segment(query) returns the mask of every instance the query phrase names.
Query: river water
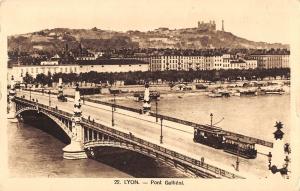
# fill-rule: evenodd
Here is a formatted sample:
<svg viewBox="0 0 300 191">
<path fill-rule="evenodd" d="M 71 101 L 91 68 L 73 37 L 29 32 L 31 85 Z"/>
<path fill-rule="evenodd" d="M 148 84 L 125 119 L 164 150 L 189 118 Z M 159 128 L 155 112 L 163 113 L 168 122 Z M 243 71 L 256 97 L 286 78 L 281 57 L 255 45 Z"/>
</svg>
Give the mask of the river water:
<svg viewBox="0 0 300 191">
<path fill-rule="evenodd" d="M 44 122 L 38 125 L 19 122 L 19 123 L 8 123 L 9 169 L 10 177 L 118 177 L 185 177 L 184 174 L 176 170 L 161 163 L 138 154 L 123 150 L 103 148 L 97 160 L 90 159 L 69 161 L 62 158 L 62 149 L 67 143 L 59 137 L 54 136 L 45 131 L 48 127 L 54 125 L 48 122 Z M 210 98 L 202 95 L 200 96 L 165 97 L 160 100 L 158 104 L 158 112 L 167 115 L 199 123 L 210 123 L 210 113 L 214 113 L 213 124 L 221 120 L 218 125 L 225 129 L 244 134 L 272 141 L 273 133 L 275 130 L 274 125 L 276 121 L 282 121 L 284 125 L 285 139 L 289 140 L 290 116 L 290 95 L 274 96 L 241 97 L 219 98 Z M 134 107 L 141 107 L 142 102 L 136 102 L 132 100 L 118 100 L 116 103 Z M 152 103 L 152 109 L 155 110 L 155 103 Z M 46 128 L 36 128 L 41 125 Z"/>
<path fill-rule="evenodd" d="M 178 177 L 188 177 L 180 171 L 152 159 L 136 153 L 119 149 L 105 148 L 99 148 L 96 153 L 97 157 L 96 159 L 73 160 L 66 160 L 62 158 L 63 154 L 62 150 L 66 145 L 66 141 L 55 134 L 48 134 L 53 132 L 46 132 L 46 129 L 50 129 L 54 128 L 53 123 L 44 120 L 41 124 L 15 123 L 8 123 L 8 160 L 9 176 L 21 178 L 28 177 L 50 177 L 87 178 L 111 178 L 116 177 L 123 178 L 128 177 L 151 178 Z M 43 124 L 43 128 L 39 126 Z"/>
<path fill-rule="evenodd" d="M 192 95 L 180 96 L 183 98 L 178 98 L 178 96 L 166 97 L 162 97 L 158 103 L 158 113 L 202 124 L 210 124 L 211 119 L 210 114 L 213 113 L 213 124 L 227 130 L 271 141 L 273 140 L 273 132 L 276 130 L 274 126 L 276 121 L 281 121 L 284 125 L 283 131 L 286 133 L 285 139 L 289 140 L 290 117 L 290 97 L 289 93 L 284 95 L 270 95 L 264 96 L 242 97 L 218 98 L 211 98 L 205 95 L 197 95 L 199 96 Z M 117 100 L 117 104 L 138 108 L 142 108 L 142 102 L 137 102 L 129 99 L 127 100 Z M 151 111 L 155 112 L 155 103 L 152 103 Z"/>
</svg>

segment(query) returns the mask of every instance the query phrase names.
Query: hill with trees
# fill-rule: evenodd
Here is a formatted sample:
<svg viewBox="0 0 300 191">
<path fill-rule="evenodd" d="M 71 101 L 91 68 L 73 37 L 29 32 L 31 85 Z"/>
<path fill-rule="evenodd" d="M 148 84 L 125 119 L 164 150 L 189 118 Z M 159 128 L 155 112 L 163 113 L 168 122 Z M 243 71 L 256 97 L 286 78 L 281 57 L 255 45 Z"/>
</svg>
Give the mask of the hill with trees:
<svg viewBox="0 0 300 191">
<path fill-rule="evenodd" d="M 215 30 L 202 30 L 195 28 L 176 29 L 172 30 L 167 28 L 161 28 L 146 32 L 136 31 L 119 32 L 115 31 L 97 29 L 95 27 L 91 29 L 73 29 L 63 28 L 47 29 L 36 32 L 11 36 L 8 37 L 8 51 L 35 52 L 39 51 L 50 52 L 55 52 L 58 50 L 63 50 L 67 43 L 70 49 L 75 48 L 80 43 L 86 48 L 91 50 L 98 51 L 110 49 L 135 48 L 164 48 L 187 49 L 199 49 L 222 48 L 230 48 L 234 49 L 239 48 L 269 49 L 274 48 L 285 48 L 289 49 L 289 45 L 285 44 L 276 43 L 256 42 L 239 37 L 230 32 Z"/>
</svg>

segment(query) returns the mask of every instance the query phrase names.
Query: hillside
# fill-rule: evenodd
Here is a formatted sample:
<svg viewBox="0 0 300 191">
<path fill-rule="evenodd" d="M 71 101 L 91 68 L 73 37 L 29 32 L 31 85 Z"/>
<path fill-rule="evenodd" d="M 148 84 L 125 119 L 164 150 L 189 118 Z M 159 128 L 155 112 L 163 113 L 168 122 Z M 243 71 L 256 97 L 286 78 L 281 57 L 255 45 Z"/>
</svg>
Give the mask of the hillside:
<svg viewBox="0 0 300 191">
<path fill-rule="evenodd" d="M 117 32 L 113 31 L 103 30 L 95 28 L 91 29 L 78 29 L 56 28 L 54 29 L 48 29 L 36 32 L 26 34 L 10 36 L 8 38 L 8 50 L 10 51 L 20 49 L 20 51 L 24 51 L 33 52 L 37 50 L 52 52 L 63 49 L 67 43 L 70 48 L 78 47 L 79 41 L 85 47 L 92 50 L 117 49 L 126 48 L 173 48 L 190 49 L 213 48 L 264 48 L 268 49 L 273 48 L 289 48 L 289 45 L 277 43 L 255 42 L 239 37 L 229 32 L 214 30 L 200 30 L 197 28 L 191 28 L 172 30 L 165 28 L 160 28 L 153 31 L 142 32 L 138 31 Z"/>
</svg>

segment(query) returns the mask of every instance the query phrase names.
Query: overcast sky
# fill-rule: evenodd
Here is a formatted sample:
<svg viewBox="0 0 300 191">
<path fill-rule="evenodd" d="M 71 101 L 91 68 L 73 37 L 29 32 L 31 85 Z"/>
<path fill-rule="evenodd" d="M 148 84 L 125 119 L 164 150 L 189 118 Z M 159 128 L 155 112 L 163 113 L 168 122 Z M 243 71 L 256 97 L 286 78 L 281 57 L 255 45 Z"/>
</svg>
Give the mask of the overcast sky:
<svg viewBox="0 0 300 191">
<path fill-rule="evenodd" d="M 196 27 L 198 19 L 203 21 L 215 20 L 217 25 L 217 29 L 221 29 L 221 24 L 222 18 L 225 22 L 225 30 L 244 38 L 256 41 L 276 42 L 289 43 L 291 20 L 295 17 L 291 14 L 295 7 L 299 6 L 298 1 L 286 0 L 110 0 L 108 1 L 100 0 L 16 0 L 5 0 L 1 5 L 2 30 L 9 35 L 26 33 L 40 30 L 60 27 L 71 28 L 89 28 L 96 27 L 102 29 L 106 29 L 119 31 L 136 30 L 146 31 L 155 29 L 159 27 L 180 28 Z"/>
</svg>

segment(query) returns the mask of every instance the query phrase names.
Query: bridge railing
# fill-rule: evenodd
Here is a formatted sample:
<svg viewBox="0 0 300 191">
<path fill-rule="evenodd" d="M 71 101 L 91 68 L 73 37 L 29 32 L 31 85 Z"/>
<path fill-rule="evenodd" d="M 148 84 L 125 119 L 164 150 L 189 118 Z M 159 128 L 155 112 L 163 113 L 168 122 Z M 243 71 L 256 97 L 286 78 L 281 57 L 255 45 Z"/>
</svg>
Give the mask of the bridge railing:
<svg viewBox="0 0 300 191">
<path fill-rule="evenodd" d="M 94 103 L 100 104 L 112 107 L 113 106 L 117 108 L 126 110 L 138 113 L 139 113 L 142 111 L 139 109 L 129 107 L 116 104 L 102 101 L 98 100 L 96 100 L 88 98 L 83 98 L 84 101 L 88 101 Z M 38 89 L 32 90 L 31 88 L 31 90 L 27 88 L 26 88 L 22 90 L 36 92 L 41 93 L 48 94 L 49 91 L 45 91 L 43 92 L 42 90 Z M 73 95 L 69 95 L 65 94 L 66 97 L 72 98 L 76 97 Z M 51 95 L 58 95 L 58 93 L 54 92 L 50 92 Z"/>
<path fill-rule="evenodd" d="M 49 94 L 49 89 L 47 92 L 47 89 L 44 89 L 44 91 L 41 89 L 33 89 L 23 88 L 23 90 L 28 91 L 40 93 Z M 50 94 L 53 95 L 58 95 L 58 93 L 56 92 L 50 91 Z"/>
<path fill-rule="evenodd" d="M 52 112 L 58 114 L 63 115 L 68 117 L 72 117 L 73 115 L 69 113 L 55 108 L 42 104 L 32 101 L 30 101 L 26 99 L 18 97 L 15 97 L 15 101 L 24 103 L 31 106 L 38 106 L 38 108 L 44 109 Z"/>
<path fill-rule="evenodd" d="M 193 127 L 204 129 L 212 128 L 208 125 L 199 124 L 192 122 L 176 118 L 165 115 L 159 114 L 153 113 L 155 112 L 150 112 L 150 116 L 161 118 L 165 120 L 171 121 L 177 123 Z M 268 147 L 273 148 L 273 143 L 271 142 L 256 138 L 248 136 L 233 132 L 221 129 L 226 134 L 226 135 L 231 136 L 242 138 L 249 141 Z M 138 109 L 116 104 L 88 98 L 84 98 L 85 101 L 87 101 L 91 102 L 108 106 L 113 106 L 117 108 L 126 110 L 137 113 L 141 113 L 142 112 L 141 109 Z M 212 129 L 220 129 L 222 128 L 214 126 L 213 125 Z M 75 97 L 73 96 L 69 96 L 68 94 L 68 97 Z"/>
<path fill-rule="evenodd" d="M 124 139 L 143 145 L 144 147 L 151 148 L 155 150 L 176 158 L 182 161 L 200 168 L 205 169 L 221 176 L 229 178 L 243 178 L 232 173 L 221 169 L 212 165 L 203 162 L 192 158 L 174 151 L 165 148 L 153 143 L 144 140 L 134 136 L 134 135 L 126 133 L 120 131 L 95 122 L 93 122 L 87 119 L 83 118 L 82 117 L 82 121 L 83 125 L 87 124 L 90 126 L 94 127 L 99 128 L 102 130 L 109 132 L 113 135 L 117 135 Z M 68 113 L 61 110 L 38 103 L 24 99 L 25 98 L 16 97 L 15 101 L 24 103 L 31 106 L 38 106 L 39 108 L 47 110 L 57 114 L 63 115 L 67 116 L 72 117 L 72 114 Z"/>
<path fill-rule="evenodd" d="M 216 127 L 216 126 L 211 127 L 208 125 L 199 124 L 192 122 L 176 118 L 160 114 L 157 114 L 153 112 L 150 112 L 150 116 L 161 118 L 165 120 L 166 120 L 189 126 L 198 128 L 203 129 L 211 129 L 220 130 L 229 136 L 233 136 L 245 139 L 255 143 L 258 144 L 268 147 L 272 148 L 273 147 L 273 143 L 271 142 L 256 138 L 229 131 L 221 129 L 220 127 Z"/>
<path fill-rule="evenodd" d="M 89 121 L 88 119 L 82 118 L 83 125 L 87 124 L 101 129 L 124 138 L 133 142 L 138 143 L 144 146 L 155 150 L 176 158 L 182 161 L 193 165 L 209 171 L 227 178 L 243 178 L 232 173 L 214 166 L 206 163 L 199 160 L 197 160 L 187 156 L 171 150 L 160 146 L 156 144 L 149 142 L 134 136 L 134 135 L 126 133 L 120 131 L 95 122 Z"/>
<path fill-rule="evenodd" d="M 216 127 L 216 126 L 211 127 L 207 125 L 199 124 L 192 122 L 176 118 L 165 115 L 159 114 L 154 113 L 156 112 L 149 112 L 150 116 L 161 118 L 165 120 L 171 121 L 177 123 L 193 127 L 195 127 L 203 129 L 208 129 L 212 128 L 217 129 L 221 129 L 220 127 Z M 225 135 L 233 136 L 245 139 L 255 143 L 258 144 L 272 148 L 273 147 L 273 143 L 271 142 L 256 138 L 244 135 L 241 134 L 228 131 L 222 129 L 223 132 L 227 134 Z M 110 106 L 110 107 L 113 106 L 117 108 L 126 110 L 131 111 L 136 113 L 140 113 L 142 112 L 141 109 L 138 109 L 116 104 L 88 98 L 86 98 L 83 100 L 99 104 Z"/>
<path fill-rule="evenodd" d="M 127 110 L 132 112 L 139 113 L 142 111 L 139 109 L 134 108 L 125 106 L 112 103 L 102 101 L 98 100 L 96 100 L 88 98 L 84 98 L 84 101 L 88 101 L 94 103 L 100 104 L 112 107 L 112 106 L 116 108 Z"/>
</svg>

